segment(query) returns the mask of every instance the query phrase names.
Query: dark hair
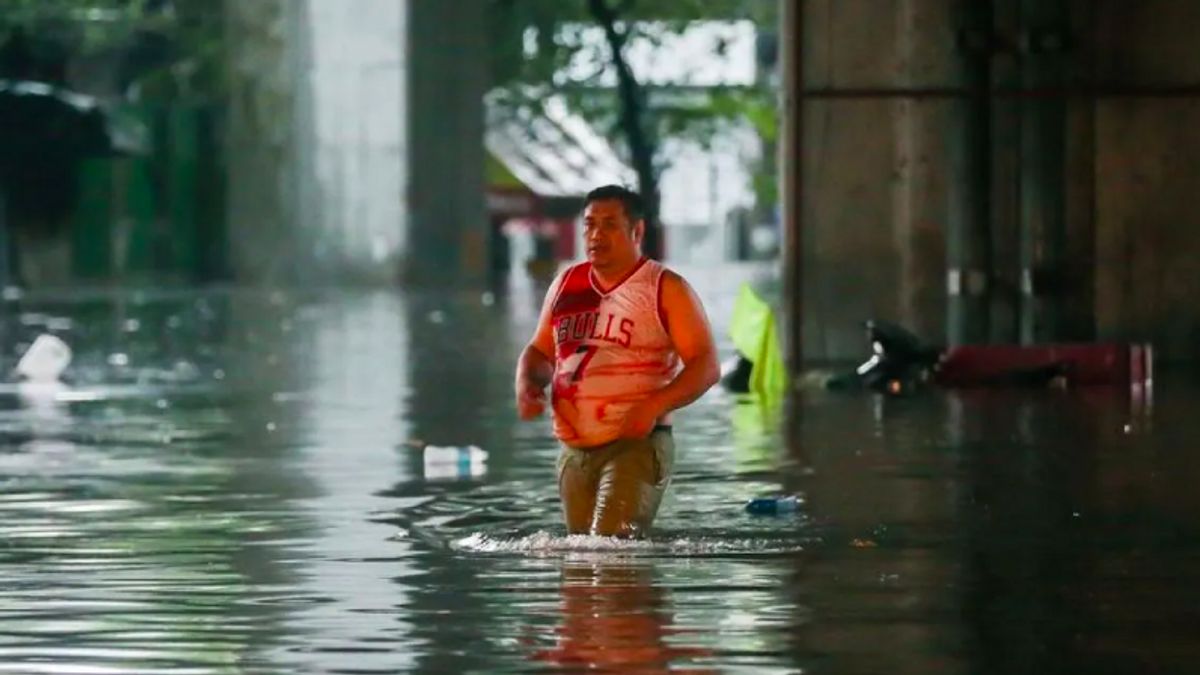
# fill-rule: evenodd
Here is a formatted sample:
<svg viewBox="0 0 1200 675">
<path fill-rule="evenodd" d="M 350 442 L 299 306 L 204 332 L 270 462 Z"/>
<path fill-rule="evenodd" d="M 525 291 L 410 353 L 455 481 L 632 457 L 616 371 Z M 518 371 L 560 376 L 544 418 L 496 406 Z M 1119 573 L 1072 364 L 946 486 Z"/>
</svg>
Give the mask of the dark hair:
<svg viewBox="0 0 1200 675">
<path fill-rule="evenodd" d="M 585 196 L 585 205 L 596 201 L 607 200 L 615 200 L 621 202 L 628 219 L 631 225 L 644 217 L 644 210 L 641 196 L 636 192 L 620 185 L 610 184 L 593 189 Z"/>
</svg>

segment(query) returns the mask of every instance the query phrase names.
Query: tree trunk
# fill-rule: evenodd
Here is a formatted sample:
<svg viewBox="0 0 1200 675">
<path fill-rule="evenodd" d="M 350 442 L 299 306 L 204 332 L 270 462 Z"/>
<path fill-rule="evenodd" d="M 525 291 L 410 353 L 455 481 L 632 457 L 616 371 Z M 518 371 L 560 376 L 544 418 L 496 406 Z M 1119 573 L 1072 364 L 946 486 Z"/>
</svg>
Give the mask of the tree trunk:
<svg viewBox="0 0 1200 675">
<path fill-rule="evenodd" d="M 664 253 L 663 238 L 659 220 L 659 204 L 658 179 L 653 162 L 656 150 L 656 141 L 643 122 L 645 108 L 642 88 L 625 59 L 622 51 L 628 32 L 617 30 L 618 13 L 604 0 L 588 0 L 588 8 L 593 17 L 604 29 L 612 60 L 617 76 L 621 126 L 626 138 L 633 166 L 638 178 L 639 190 L 644 203 L 645 234 L 642 251 L 651 258 L 662 259 Z"/>
</svg>

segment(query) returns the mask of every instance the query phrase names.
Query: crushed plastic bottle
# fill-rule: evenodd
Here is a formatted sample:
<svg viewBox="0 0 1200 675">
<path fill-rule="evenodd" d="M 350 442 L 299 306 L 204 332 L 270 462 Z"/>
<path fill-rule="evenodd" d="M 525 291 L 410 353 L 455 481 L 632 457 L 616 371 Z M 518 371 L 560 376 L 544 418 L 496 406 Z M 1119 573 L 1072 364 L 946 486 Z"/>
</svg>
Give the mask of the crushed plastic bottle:
<svg viewBox="0 0 1200 675">
<path fill-rule="evenodd" d="M 478 476 L 486 473 L 487 469 L 486 464 L 488 453 L 476 445 L 458 446 L 445 446 L 425 445 L 424 450 L 424 472 L 426 478 L 454 478 Z"/>
<path fill-rule="evenodd" d="M 16 372 L 31 382 L 45 383 L 56 382 L 72 360 L 72 352 L 68 345 L 59 338 L 50 334 L 43 334 L 38 336 L 19 361 L 16 367 Z"/>
<path fill-rule="evenodd" d="M 786 496 L 784 497 L 768 497 L 751 499 L 745 506 L 746 511 L 755 515 L 777 515 L 796 511 L 801 501 L 795 496 Z"/>
<path fill-rule="evenodd" d="M 62 415 L 60 398 L 70 388 L 59 379 L 73 358 L 69 347 L 60 339 L 52 334 L 47 333 L 39 336 L 29 347 L 19 361 L 14 370 L 21 379 L 16 384 L 17 394 L 23 406 L 33 411 L 35 418 L 58 420 Z"/>
</svg>

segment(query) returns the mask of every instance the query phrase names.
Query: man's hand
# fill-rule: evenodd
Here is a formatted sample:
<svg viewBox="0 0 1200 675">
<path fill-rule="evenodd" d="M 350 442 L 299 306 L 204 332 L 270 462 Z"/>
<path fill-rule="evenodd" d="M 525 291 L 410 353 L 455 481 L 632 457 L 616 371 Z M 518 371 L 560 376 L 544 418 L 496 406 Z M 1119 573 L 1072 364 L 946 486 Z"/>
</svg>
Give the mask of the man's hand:
<svg viewBox="0 0 1200 675">
<path fill-rule="evenodd" d="M 658 407 L 649 400 L 643 400 L 633 405 L 625 415 L 620 433 L 620 438 L 627 439 L 640 439 L 648 437 L 653 430 L 659 418 L 662 414 Z"/>
<path fill-rule="evenodd" d="M 523 420 L 531 420 L 539 416 L 544 412 L 546 405 L 544 388 L 540 387 L 528 380 L 523 380 L 518 384 L 516 394 L 516 404 L 519 417 Z"/>
<path fill-rule="evenodd" d="M 531 420 L 541 415 L 546 407 L 546 398 L 545 389 L 552 381 L 554 374 L 554 364 L 555 344 L 551 324 L 553 300 L 562 281 L 565 271 L 560 273 L 544 298 L 537 327 L 532 338 L 522 351 L 517 363 L 514 384 L 514 390 L 517 410 L 521 420 Z"/>
</svg>

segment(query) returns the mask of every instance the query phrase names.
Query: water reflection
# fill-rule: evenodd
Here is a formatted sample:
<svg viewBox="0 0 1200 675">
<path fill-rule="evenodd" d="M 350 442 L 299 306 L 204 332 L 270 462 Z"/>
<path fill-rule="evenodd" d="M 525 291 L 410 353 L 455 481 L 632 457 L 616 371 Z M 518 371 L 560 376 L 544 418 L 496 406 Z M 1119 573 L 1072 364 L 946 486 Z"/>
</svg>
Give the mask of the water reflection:
<svg viewBox="0 0 1200 675">
<path fill-rule="evenodd" d="M 512 401 L 512 368 L 518 352 L 516 331 L 524 329 L 511 325 L 506 318 L 511 302 L 521 302 L 504 296 L 498 301 L 477 292 L 414 295 L 409 298 L 405 310 L 409 343 L 419 355 L 404 362 L 411 388 L 406 404 L 406 414 L 412 425 L 411 440 L 441 446 L 477 445 L 489 453 L 486 470 L 503 474 L 511 462 L 515 420 Z M 407 465 L 419 475 L 423 470 L 420 452 L 408 452 Z"/>
<path fill-rule="evenodd" d="M 1080 516 L 1092 504 L 1098 427 L 1091 418 L 1105 409 L 1107 400 L 1051 393 L 979 392 L 963 392 L 952 398 L 956 445 L 974 450 L 965 466 L 960 508 L 962 514 L 963 608 L 971 616 L 969 645 L 991 672 L 1058 672 L 1071 662 L 1071 638 L 1084 617 L 1063 592 L 1079 580 L 1086 563 Z M 1005 439 L 995 438 L 996 429 L 1011 430 Z"/>
<path fill-rule="evenodd" d="M 682 668 L 687 672 L 704 673 L 719 672 L 713 669 L 686 667 L 691 660 L 713 655 L 711 650 L 687 645 L 687 634 L 675 625 L 669 589 L 656 581 L 653 565 L 645 562 L 597 559 L 589 561 L 585 559 L 563 561 L 561 580 L 560 620 L 549 635 L 534 640 L 535 644 L 550 638 L 551 644 L 533 649 L 529 655 L 530 660 L 594 672 L 624 672 L 657 673 Z"/>
<path fill-rule="evenodd" d="M 122 296 L 69 302 L 45 300 L 36 312 L 13 312 L 21 319 L 7 331 L 22 338 L 17 351 L 38 331 L 55 330 L 79 347 L 67 383 L 50 392 L 17 387 L 17 406 L 3 413 L 5 437 L 20 442 L 0 448 L 0 502 L 3 506 L 5 548 L 0 557 L 12 582 L 4 586 L 0 613 L 2 668 L 14 672 L 163 672 L 215 668 L 238 662 L 258 641 L 252 636 L 279 633 L 279 612 L 259 600 L 272 596 L 271 586 L 288 587 L 296 583 L 269 547 L 253 545 L 286 525 L 286 493 L 264 495 L 271 483 L 237 465 L 245 457 L 231 444 L 241 406 L 228 404 L 236 395 L 210 387 L 212 349 L 225 345 L 219 321 L 196 321 L 196 315 L 222 298 L 159 298 Z M 178 335 L 203 334 L 205 350 Z"/>
</svg>

